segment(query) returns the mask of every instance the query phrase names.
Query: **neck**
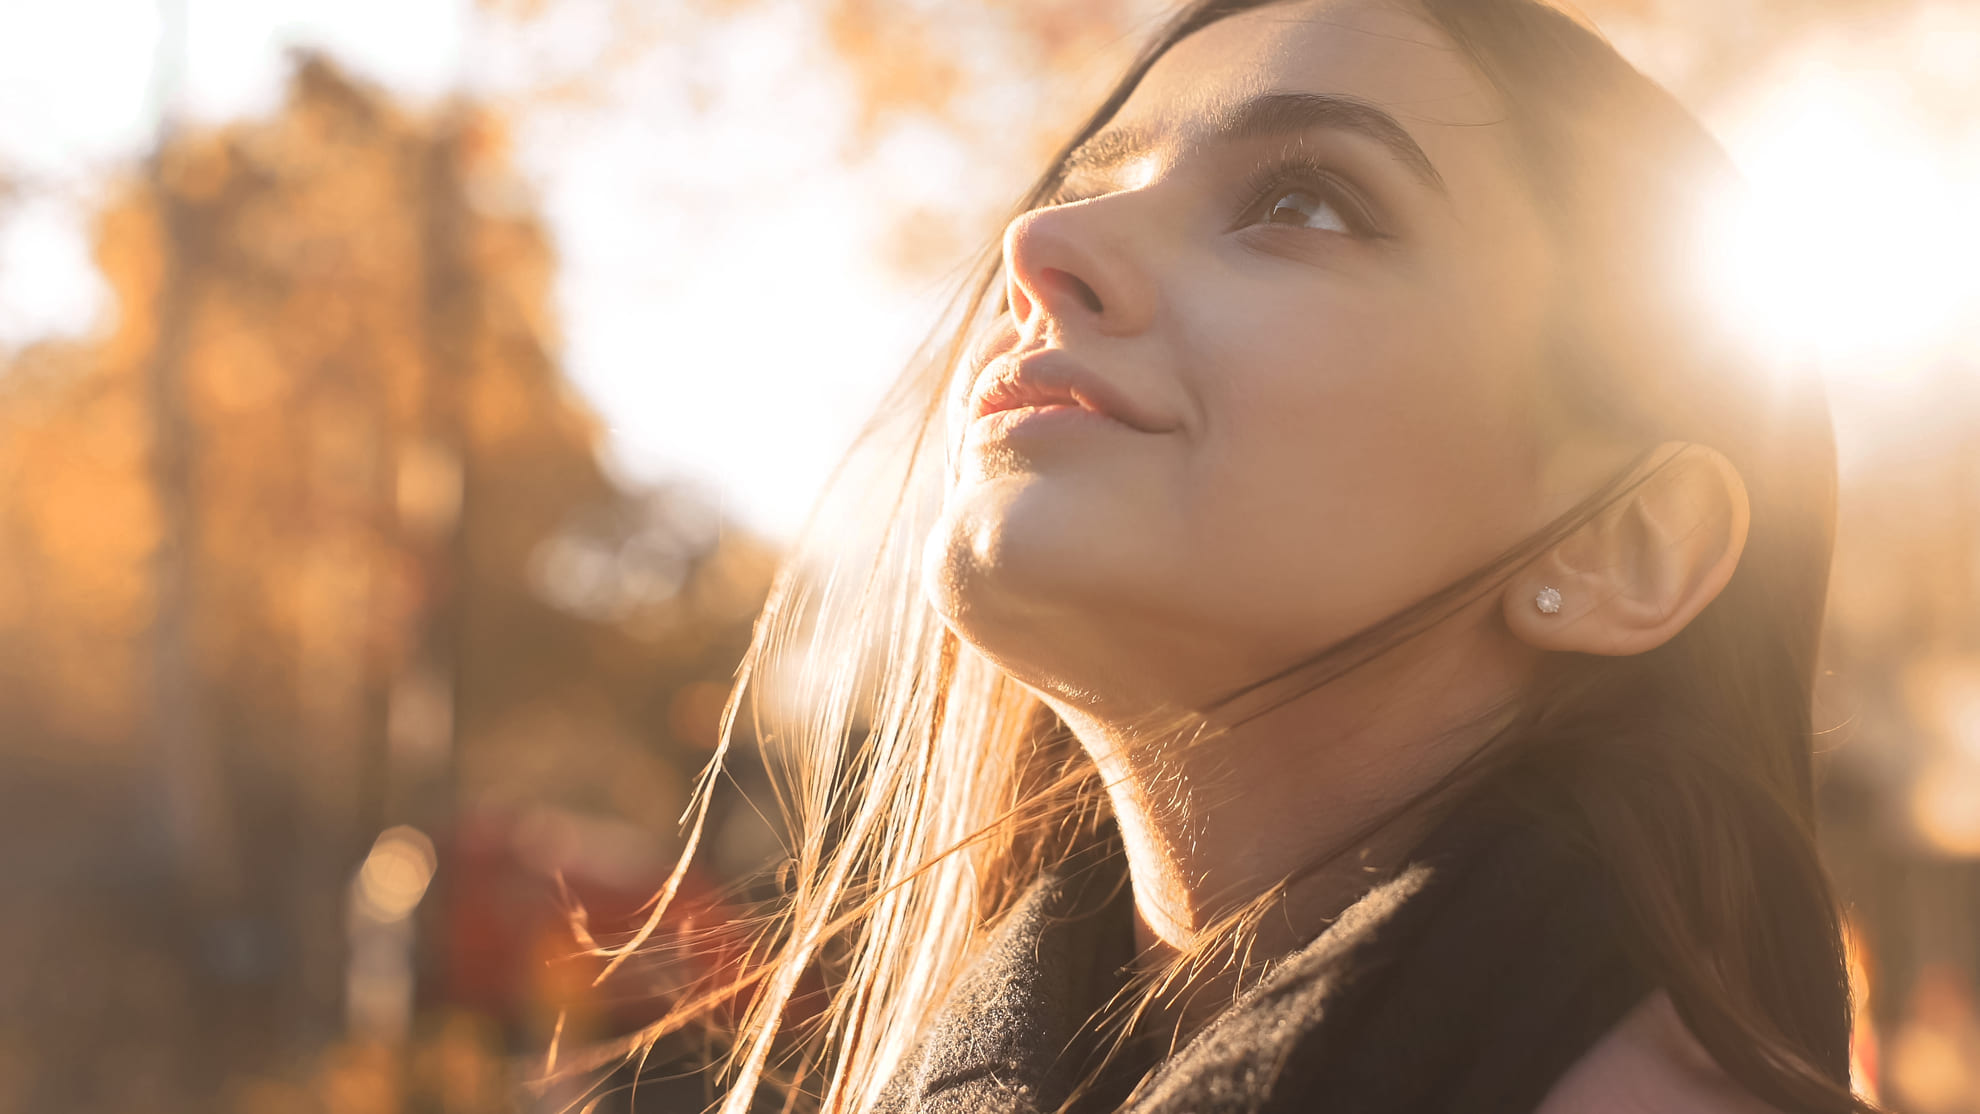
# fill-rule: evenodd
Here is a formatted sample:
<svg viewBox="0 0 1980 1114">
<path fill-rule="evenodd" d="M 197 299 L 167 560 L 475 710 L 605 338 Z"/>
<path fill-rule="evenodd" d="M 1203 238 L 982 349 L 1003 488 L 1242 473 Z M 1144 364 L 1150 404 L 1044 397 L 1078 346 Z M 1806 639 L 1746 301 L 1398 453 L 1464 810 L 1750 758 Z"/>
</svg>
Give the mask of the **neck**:
<svg viewBox="0 0 1980 1114">
<path fill-rule="evenodd" d="M 1248 955 L 1259 960 L 1289 951 L 1312 937 L 1396 866 L 1428 826 L 1424 810 L 1408 807 L 1500 729 L 1531 660 L 1497 643 L 1487 629 L 1416 643 L 1261 715 L 1235 722 L 1211 721 L 1205 734 L 1185 740 L 1172 731 L 1150 734 L 1146 715 L 1099 714 L 1089 708 L 1058 708 L 1100 770 L 1124 841 L 1137 910 L 1137 946 L 1147 964 L 1158 965 L 1198 949 L 1231 916 L 1293 878 L 1258 920 Z M 1187 997 L 1215 1004 L 1218 986 L 1199 986 Z"/>
</svg>

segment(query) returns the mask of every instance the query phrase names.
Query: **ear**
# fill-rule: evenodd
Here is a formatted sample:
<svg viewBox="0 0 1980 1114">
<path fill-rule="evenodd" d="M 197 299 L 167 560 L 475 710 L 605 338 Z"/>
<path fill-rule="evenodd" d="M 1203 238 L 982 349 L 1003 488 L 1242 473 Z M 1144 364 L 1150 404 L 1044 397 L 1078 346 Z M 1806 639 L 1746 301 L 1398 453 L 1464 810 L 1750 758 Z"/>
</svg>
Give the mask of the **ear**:
<svg viewBox="0 0 1980 1114">
<path fill-rule="evenodd" d="M 1671 442 L 1659 446 L 1644 467 L 1650 473 L 1628 494 L 1535 561 L 1508 585 L 1502 600 L 1503 615 L 1515 636 L 1538 649 L 1629 656 L 1651 650 L 1669 640 L 1718 595 L 1732 576 L 1744 548 L 1750 523 L 1750 507 L 1744 482 L 1728 460 L 1714 449 L 1693 443 Z M 1558 612 L 1549 613 L 1537 602 L 1548 587 L 1559 593 Z"/>
</svg>

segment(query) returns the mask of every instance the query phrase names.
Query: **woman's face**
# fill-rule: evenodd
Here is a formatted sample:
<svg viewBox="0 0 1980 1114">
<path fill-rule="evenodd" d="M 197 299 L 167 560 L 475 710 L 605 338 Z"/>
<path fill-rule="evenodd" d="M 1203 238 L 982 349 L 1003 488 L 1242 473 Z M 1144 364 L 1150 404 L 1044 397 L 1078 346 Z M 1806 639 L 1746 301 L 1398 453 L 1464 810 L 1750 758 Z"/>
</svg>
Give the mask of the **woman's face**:
<svg viewBox="0 0 1980 1114">
<path fill-rule="evenodd" d="M 1280 668 L 1390 614 L 1471 570 L 1546 520 L 1542 476 L 1548 465 L 1535 403 L 1551 280 L 1550 254 L 1497 97 L 1435 24 L 1394 4 L 1311 1 L 1271 5 L 1215 23 L 1180 42 L 1156 63 L 1116 116 L 1074 156 L 1061 198 L 1012 222 L 1004 242 L 1009 313 L 956 376 L 950 410 L 956 473 L 925 555 L 928 594 L 953 628 L 1021 680 L 1068 700 L 1198 701 Z"/>
</svg>

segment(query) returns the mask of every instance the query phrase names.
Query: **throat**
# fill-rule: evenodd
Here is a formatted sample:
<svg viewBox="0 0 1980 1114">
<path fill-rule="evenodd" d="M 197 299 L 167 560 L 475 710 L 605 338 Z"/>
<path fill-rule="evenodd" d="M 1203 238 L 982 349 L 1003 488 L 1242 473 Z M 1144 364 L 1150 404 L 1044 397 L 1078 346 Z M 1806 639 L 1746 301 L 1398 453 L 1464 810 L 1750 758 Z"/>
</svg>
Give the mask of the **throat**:
<svg viewBox="0 0 1980 1114">
<path fill-rule="evenodd" d="M 1098 768 L 1116 821 L 1132 883 L 1137 967 L 1169 987 L 1174 1022 L 1189 1031 L 1227 1005 L 1264 965 L 1317 937 L 1339 914 L 1396 873 L 1459 788 L 1460 772 L 1490 744 L 1511 717 L 1502 686 L 1478 685 L 1452 709 L 1391 699 L 1368 700 L 1343 683 L 1232 726 L 1150 738 L 1066 710 L 1061 712 Z"/>
</svg>

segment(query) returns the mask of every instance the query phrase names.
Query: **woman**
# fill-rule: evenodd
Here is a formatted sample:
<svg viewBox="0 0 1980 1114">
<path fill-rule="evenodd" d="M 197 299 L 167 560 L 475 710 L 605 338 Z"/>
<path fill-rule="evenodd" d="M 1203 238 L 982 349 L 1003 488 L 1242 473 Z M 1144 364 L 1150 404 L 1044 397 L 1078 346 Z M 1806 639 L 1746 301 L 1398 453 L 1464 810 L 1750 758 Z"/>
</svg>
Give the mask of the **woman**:
<svg viewBox="0 0 1980 1114">
<path fill-rule="evenodd" d="M 1812 387 L 1745 368 L 1691 297 L 1700 216 L 1729 178 L 1722 153 L 1683 110 L 1584 27 L 1533 0 L 1214 0 L 1182 11 L 1068 147 L 1012 220 L 951 345 L 908 381 L 866 440 L 896 471 L 841 482 L 882 527 L 856 557 L 800 554 L 767 609 L 730 719 L 766 675 L 803 698 L 782 712 L 750 700 L 757 731 L 795 767 L 783 803 L 795 837 L 780 914 L 745 975 L 687 1001 L 655 1033 L 737 1006 L 727 1112 L 776 1079 L 803 1106 L 832 1111 L 1339 1111 L 1850 1110 L 1847 1001 L 1836 912 L 1812 845 L 1810 688 L 1831 544 L 1833 461 L 1824 408 Z"/>
</svg>

